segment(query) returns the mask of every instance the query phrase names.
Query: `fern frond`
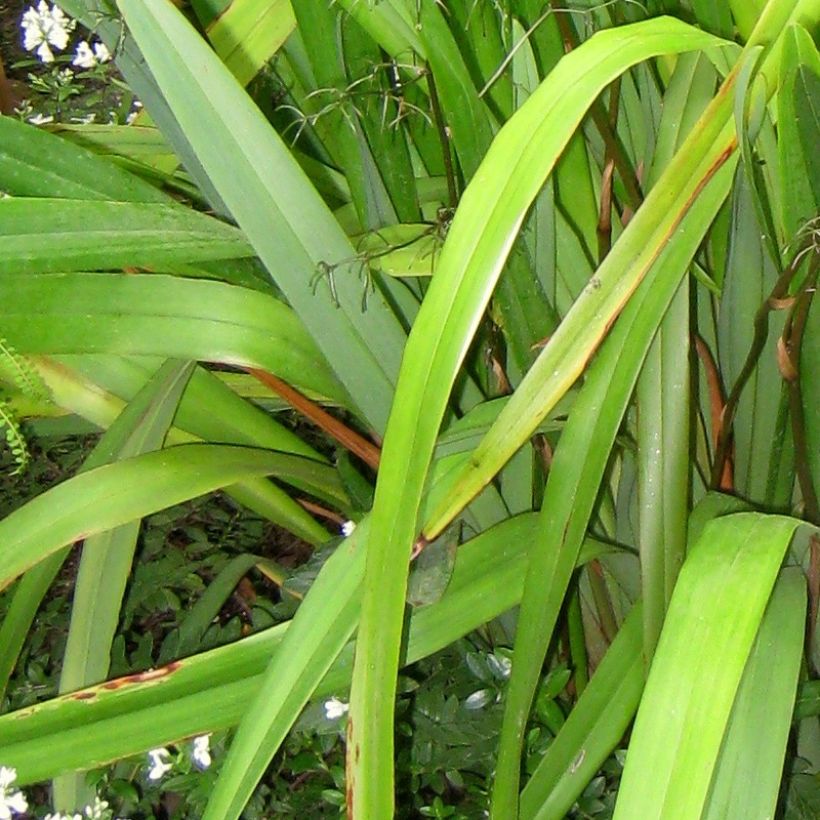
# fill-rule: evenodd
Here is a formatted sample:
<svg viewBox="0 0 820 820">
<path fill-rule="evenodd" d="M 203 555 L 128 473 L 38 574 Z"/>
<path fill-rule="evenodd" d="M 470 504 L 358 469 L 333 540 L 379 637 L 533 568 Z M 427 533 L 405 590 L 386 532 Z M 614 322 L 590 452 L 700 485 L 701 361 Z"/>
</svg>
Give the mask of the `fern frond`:
<svg viewBox="0 0 820 820">
<path fill-rule="evenodd" d="M 39 374 L 32 364 L 25 357 L 18 353 L 6 339 L 0 336 L 0 374 L 9 374 L 8 379 L 25 395 L 31 398 L 41 399 L 50 397 L 48 391 Z"/>
<path fill-rule="evenodd" d="M 25 469 L 31 459 L 27 444 L 18 420 L 8 401 L 0 397 L 0 429 L 3 433 L 6 443 L 12 454 L 17 465 L 10 475 L 18 475 Z"/>
</svg>

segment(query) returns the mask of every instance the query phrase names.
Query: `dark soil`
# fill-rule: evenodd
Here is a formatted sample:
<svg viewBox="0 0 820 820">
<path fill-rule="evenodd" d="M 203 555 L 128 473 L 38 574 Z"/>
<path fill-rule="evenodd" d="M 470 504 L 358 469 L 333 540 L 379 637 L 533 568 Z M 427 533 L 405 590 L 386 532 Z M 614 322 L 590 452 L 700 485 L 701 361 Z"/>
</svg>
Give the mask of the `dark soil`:
<svg viewBox="0 0 820 820">
<path fill-rule="evenodd" d="M 0 0 L 0 55 L 9 79 L 25 80 L 27 72 L 25 69 L 12 69 L 13 64 L 25 58 L 26 54 L 22 45 L 22 31 L 20 27 L 20 23 L 23 13 L 28 6 L 34 4 L 35 0 Z"/>
</svg>

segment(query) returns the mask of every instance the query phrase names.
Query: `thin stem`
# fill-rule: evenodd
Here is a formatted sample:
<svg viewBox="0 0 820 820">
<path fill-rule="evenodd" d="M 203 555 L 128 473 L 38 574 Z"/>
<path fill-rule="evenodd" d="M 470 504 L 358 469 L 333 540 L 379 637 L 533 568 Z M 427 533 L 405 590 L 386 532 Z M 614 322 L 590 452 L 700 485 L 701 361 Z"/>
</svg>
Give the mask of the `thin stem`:
<svg viewBox="0 0 820 820">
<path fill-rule="evenodd" d="M 375 470 L 379 468 L 380 450 L 372 443 L 328 413 L 322 408 L 285 382 L 264 370 L 248 368 L 247 372 L 274 391 L 299 412 L 313 422 L 331 437 Z"/>
<path fill-rule="evenodd" d="M 590 107 L 590 112 L 594 124 L 605 144 L 606 156 L 612 158 L 625 189 L 629 206 L 635 211 L 639 208 L 643 200 L 643 195 L 637 175 L 625 150 L 616 132 L 610 123 L 608 113 L 598 99 Z M 577 38 L 565 15 L 556 13 L 556 20 L 567 51 L 575 48 L 578 44 Z M 551 0 L 552 9 L 557 12 L 565 11 L 558 0 Z"/>
<path fill-rule="evenodd" d="M 431 107 L 434 121 L 441 145 L 448 191 L 449 207 L 455 209 L 458 203 L 458 195 L 450 145 L 450 141 L 444 121 L 432 71 L 427 65 L 427 76 Z"/>
<path fill-rule="evenodd" d="M 718 486 L 723 472 L 728 453 L 734 418 L 742 391 L 753 372 L 764 349 L 768 335 L 769 313 L 773 310 L 794 305 L 794 300 L 789 298 L 789 287 L 800 267 L 805 251 L 805 242 L 789 266 L 781 273 L 770 294 L 757 311 L 754 322 L 754 331 L 752 343 L 748 355 L 731 391 L 725 405 L 710 483 L 714 487 Z"/>
<path fill-rule="evenodd" d="M 815 524 L 820 524 L 820 504 L 818 500 L 817 489 L 814 485 L 809 460 L 809 446 L 806 433 L 804 405 L 799 375 L 800 363 L 800 353 L 810 308 L 815 294 L 820 264 L 820 254 L 814 254 L 811 264 L 809 275 L 796 304 L 794 312 L 781 337 L 781 350 L 788 359 L 788 371 L 783 374 L 787 384 L 792 432 L 795 449 L 795 469 L 804 504 L 804 517 Z"/>
</svg>

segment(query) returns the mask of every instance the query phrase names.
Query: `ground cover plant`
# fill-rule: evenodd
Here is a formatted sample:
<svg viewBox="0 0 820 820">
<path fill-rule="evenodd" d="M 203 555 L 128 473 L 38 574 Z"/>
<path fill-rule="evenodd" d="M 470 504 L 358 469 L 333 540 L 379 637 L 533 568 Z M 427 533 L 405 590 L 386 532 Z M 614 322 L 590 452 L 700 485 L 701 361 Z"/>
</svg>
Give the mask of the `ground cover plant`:
<svg viewBox="0 0 820 820">
<path fill-rule="evenodd" d="M 81 463 L 0 520 L 0 678 L 8 693 L 0 723 L 1 791 L 13 812 L 30 784 L 51 782 L 48 805 L 69 813 L 91 806 L 99 789 L 123 811 L 214 818 L 345 812 L 351 817 L 698 817 L 815 816 L 820 759 L 816 619 L 819 596 L 820 358 L 817 126 L 820 97 L 819 0 L 711 3 L 381 0 L 235 0 L 225 3 L 148 0 L 62 0 L 60 8 L 102 44 L 146 113 L 131 124 L 31 123 L 25 109 L 0 118 L 0 372 L 9 460 L 20 469 L 47 429 L 87 435 Z M 190 526 L 186 503 L 220 490 L 207 514 L 244 522 L 238 548 L 212 548 L 220 528 Z M 162 802 L 130 760 L 149 751 L 153 774 L 175 762 L 183 806 Z M 305 546 L 301 568 L 285 566 L 255 541 L 272 524 Z M 71 613 L 63 644 L 41 628 L 69 581 Z M 18 684 L 39 650 L 50 654 L 27 690 Z M 213 624 L 233 596 L 245 617 Z M 319 787 L 300 793 L 299 766 Z M 170 599 L 173 619 L 155 619 Z"/>
</svg>

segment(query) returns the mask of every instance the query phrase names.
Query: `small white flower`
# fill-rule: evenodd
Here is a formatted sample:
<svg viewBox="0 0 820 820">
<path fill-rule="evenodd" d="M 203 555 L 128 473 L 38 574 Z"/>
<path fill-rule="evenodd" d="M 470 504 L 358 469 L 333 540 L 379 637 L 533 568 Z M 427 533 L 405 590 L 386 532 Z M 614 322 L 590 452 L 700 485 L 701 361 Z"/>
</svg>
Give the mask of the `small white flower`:
<svg viewBox="0 0 820 820">
<path fill-rule="evenodd" d="M 194 738 L 191 756 L 194 763 L 201 769 L 206 769 L 210 766 L 212 761 L 210 753 L 209 743 L 210 735 L 205 735 Z"/>
<path fill-rule="evenodd" d="M 84 811 L 85 817 L 91 820 L 100 820 L 104 817 L 109 806 L 108 802 L 102 799 L 96 795 L 93 805 L 85 807 Z"/>
<path fill-rule="evenodd" d="M 103 42 L 95 43 L 92 47 L 87 41 L 83 40 L 77 46 L 72 64 L 81 68 L 90 69 L 101 63 L 108 62 L 111 58 L 111 54 Z"/>
<path fill-rule="evenodd" d="M 110 61 L 112 56 L 108 48 L 103 42 L 94 43 L 93 47 L 95 56 L 98 63 L 104 63 Z"/>
<path fill-rule="evenodd" d="M 77 46 L 72 64 L 82 68 L 89 69 L 95 66 L 97 61 L 95 55 L 87 41 L 82 40 Z"/>
<path fill-rule="evenodd" d="M 72 117 L 71 120 L 72 123 L 87 125 L 95 122 L 96 118 L 96 113 L 92 112 L 91 113 L 81 116 Z"/>
<path fill-rule="evenodd" d="M 45 63 L 53 62 L 54 56 L 51 47 L 60 50 L 65 49 L 68 43 L 69 35 L 75 28 L 77 22 L 68 17 L 64 13 L 58 6 L 52 5 L 50 10 L 45 0 L 40 0 L 37 8 L 29 7 L 23 15 L 21 25 L 24 35 L 24 48 L 28 51 L 36 51 L 38 58 Z"/>
<path fill-rule="evenodd" d="M 35 125 L 41 125 L 53 122 L 54 118 L 53 116 L 45 116 L 40 113 L 28 118 L 28 122 Z"/>
<path fill-rule="evenodd" d="M 349 709 L 349 704 L 335 697 L 328 699 L 324 704 L 325 715 L 328 720 L 337 720 L 346 714 Z"/>
<path fill-rule="evenodd" d="M 27 811 L 28 806 L 27 801 L 22 791 L 10 789 L 11 785 L 17 776 L 16 770 L 10 767 L 0 766 L 0 820 L 7 820 L 15 814 L 21 814 Z"/>
<path fill-rule="evenodd" d="M 55 813 L 49 813 L 45 815 L 44 820 L 83 820 L 82 815 L 78 813 L 72 814 L 64 814 L 57 812 Z"/>
<path fill-rule="evenodd" d="M 150 763 L 150 769 L 148 773 L 148 778 L 153 781 L 159 780 L 169 771 L 174 767 L 171 761 L 171 753 L 165 748 L 159 748 L 148 751 L 148 755 Z"/>
<path fill-rule="evenodd" d="M 356 527 L 355 522 L 349 520 L 344 522 L 341 526 L 341 533 L 346 537 L 350 536 L 354 531 Z"/>
</svg>

